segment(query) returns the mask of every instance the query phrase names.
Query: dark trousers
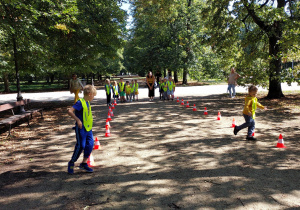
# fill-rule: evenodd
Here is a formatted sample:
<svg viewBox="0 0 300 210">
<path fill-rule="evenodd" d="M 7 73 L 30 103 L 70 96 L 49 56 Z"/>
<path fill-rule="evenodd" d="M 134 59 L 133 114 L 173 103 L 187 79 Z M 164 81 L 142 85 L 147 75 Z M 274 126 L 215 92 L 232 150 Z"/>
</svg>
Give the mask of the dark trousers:
<svg viewBox="0 0 300 210">
<path fill-rule="evenodd" d="M 107 104 L 110 104 L 111 102 L 111 93 L 107 94 L 106 93 L 107 99 Z"/>
</svg>

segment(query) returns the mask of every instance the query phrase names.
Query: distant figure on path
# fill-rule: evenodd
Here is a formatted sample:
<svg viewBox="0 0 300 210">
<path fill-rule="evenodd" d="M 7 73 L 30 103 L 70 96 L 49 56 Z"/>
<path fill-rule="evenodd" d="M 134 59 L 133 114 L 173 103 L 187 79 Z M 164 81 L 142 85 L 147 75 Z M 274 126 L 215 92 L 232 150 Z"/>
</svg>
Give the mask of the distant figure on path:
<svg viewBox="0 0 300 210">
<path fill-rule="evenodd" d="M 81 82 L 79 78 L 78 79 L 76 74 L 72 74 L 72 78 L 70 82 L 70 91 L 71 95 L 73 93 L 75 94 L 74 103 L 75 104 L 79 99 L 79 92 L 84 88 L 82 83 Z"/>
<path fill-rule="evenodd" d="M 235 68 L 233 66 L 231 69 L 231 73 L 229 74 L 228 81 L 228 86 L 229 96 L 232 98 L 234 98 L 236 94 L 235 89 L 236 84 L 237 86 L 237 81 L 236 83 L 237 79 L 241 76 L 235 72 Z"/>
<path fill-rule="evenodd" d="M 147 77 L 146 75 L 146 80 L 147 86 L 149 90 L 148 97 L 149 97 L 149 101 L 153 101 L 154 95 L 154 91 L 155 77 L 153 76 L 151 71 L 149 71 Z"/>
</svg>

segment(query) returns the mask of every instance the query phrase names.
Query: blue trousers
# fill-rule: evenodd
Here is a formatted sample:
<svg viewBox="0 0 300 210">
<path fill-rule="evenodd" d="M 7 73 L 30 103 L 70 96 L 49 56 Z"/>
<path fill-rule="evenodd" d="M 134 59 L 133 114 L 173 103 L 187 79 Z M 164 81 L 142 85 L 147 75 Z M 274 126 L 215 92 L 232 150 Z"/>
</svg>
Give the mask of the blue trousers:
<svg viewBox="0 0 300 210">
<path fill-rule="evenodd" d="M 230 96 L 231 97 L 236 95 L 235 90 L 235 85 L 233 84 L 228 84 L 228 89 Z"/>
<path fill-rule="evenodd" d="M 84 127 L 84 125 L 82 129 L 80 129 L 76 124 L 75 128 L 76 138 L 76 143 L 75 147 L 71 160 L 71 162 L 76 162 L 80 156 L 82 152 L 83 150 L 84 152 L 84 158 L 88 158 L 90 155 L 93 149 L 94 144 L 94 140 L 92 130 L 90 131 L 86 131 Z"/>
<path fill-rule="evenodd" d="M 243 125 L 237 126 L 236 125 L 236 129 L 239 131 L 247 127 L 248 127 L 248 136 L 251 137 L 254 132 L 255 128 L 255 123 L 254 119 L 250 116 L 243 114 L 243 115 L 245 119 L 245 123 L 241 124 Z"/>
</svg>

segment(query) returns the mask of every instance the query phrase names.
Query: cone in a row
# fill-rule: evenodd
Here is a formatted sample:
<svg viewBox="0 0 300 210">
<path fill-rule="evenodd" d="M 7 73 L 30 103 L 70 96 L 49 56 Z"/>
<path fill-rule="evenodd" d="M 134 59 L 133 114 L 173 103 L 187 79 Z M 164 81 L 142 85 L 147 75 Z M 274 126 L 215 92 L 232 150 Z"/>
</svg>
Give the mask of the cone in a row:
<svg viewBox="0 0 300 210">
<path fill-rule="evenodd" d="M 114 103 L 112 103 L 111 108 L 114 109 L 115 109 Z"/>
<path fill-rule="evenodd" d="M 235 117 L 234 119 L 233 117 L 232 126 L 230 127 L 234 128 L 236 125 Z"/>
<path fill-rule="evenodd" d="M 110 128 L 111 127 L 108 119 L 106 120 L 106 124 L 105 128 Z"/>
<path fill-rule="evenodd" d="M 187 108 L 191 107 L 189 106 L 189 102 L 187 100 L 186 108 Z"/>
<path fill-rule="evenodd" d="M 181 105 L 184 105 L 184 100 L 182 98 Z"/>
<path fill-rule="evenodd" d="M 282 134 L 280 134 L 279 137 L 278 142 L 276 146 L 278 148 L 286 148 L 286 145 L 285 147 L 284 142 Z"/>
<path fill-rule="evenodd" d="M 114 99 L 114 100 L 114 104 L 116 107 L 117 103 L 116 99 Z"/>
<path fill-rule="evenodd" d="M 97 137 L 96 136 L 94 144 L 94 148 L 92 149 L 97 150 L 100 148 L 100 143 Z"/>
<path fill-rule="evenodd" d="M 110 112 L 108 112 L 108 115 L 107 120 L 109 121 L 113 120 L 111 118 Z"/>
<path fill-rule="evenodd" d="M 197 111 L 196 106 L 194 103 L 193 110 L 193 111 Z"/>
<path fill-rule="evenodd" d="M 218 113 L 217 120 L 221 120 L 221 115 L 219 111 Z"/>
<path fill-rule="evenodd" d="M 87 161 L 88 166 L 90 167 L 94 167 L 95 165 L 94 158 L 92 154 L 93 153 L 91 153 Z"/>
<path fill-rule="evenodd" d="M 109 110 L 111 117 L 114 117 L 114 114 L 111 108 L 110 111 Z"/>
<path fill-rule="evenodd" d="M 179 97 L 177 97 L 177 102 L 179 102 Z"/>
<path fill-rule="evenodd" d="M 205 106 L 204 111 L 204 115 L 208 115 L 207 108 Z"/>
<path fill-rule="evenodd" d="M 107 126 L 106 128 L 105 137 L 110 137 L 111 135 L 110 130 Z"/>
</svg>

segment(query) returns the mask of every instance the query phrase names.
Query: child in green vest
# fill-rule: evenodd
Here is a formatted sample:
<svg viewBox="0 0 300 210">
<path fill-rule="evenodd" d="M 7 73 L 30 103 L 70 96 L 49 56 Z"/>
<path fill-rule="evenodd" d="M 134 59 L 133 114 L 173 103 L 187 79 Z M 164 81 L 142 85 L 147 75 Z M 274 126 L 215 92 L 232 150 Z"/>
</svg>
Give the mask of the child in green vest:
<svg viewBox="0 0 300 210">
<path fill-rule="evenodd" d="M 130 81 L 126 81 L 125 91 L 126 95 L 126 99 L 127 101 L 131 101 L 131 86 L 129 82 Z"/>
<path fill-rule="evenodd" d="M 73 175 L 74 171 L 74 164 L 78 159 L 83 151 L 84 152 L 83 156 L 83 160 L 79 167 L 81 169 L 91 173 L 94 170 L 88 166 L 87 161 L 93 149 L 94 144 L 94 140 L 92 131 L 93 121 L 90 102 L 93 100 L 97 93 L 95 87 L 91 85 L 86 85 L 83 90 L 84 92 L 84 97 L 79 99 L 69 110 L 68 108 L 68 113 L 76 122 L 75 124 L 76 142 L 75 148 L 71 159 L 68 164 L 68 173 Z"/>
<path fill-rule="evenodd" d="M 244 117 L 246 122 L 243 124 L 239 126 L 235 126 L 234 129 L 234 135 L 237 135 L 238 132 L 243 129 L 247 127 L 248 127 L 248 133 L 246 139 L 252 141 L 250 140 L 254 141 L 257 139 L 255 138 L 254 138 L 252 134 L 254 133 L 255 125 L 255 120 L 254 122 L 255 116 L 255 112 L 257 107 L 266 110 L 267 108 L 262 105 L 258 102 L 256 97 L 258 90 L 257 86 L 251 85 L 248 90 L 249 95 L 245 98 L 245 103 L 244 107 L 243 114 Z"/>
<path fill-rule="evenodd" d="M 167 83 L 168 85 L 166 86 L 168 86 L 167 90 L 167 94 L 168 100 L 171 98 L 173 102 L 174 98 L 175 85 L 174 81 L 173 81 L 171 76 L 170 76 L 168 81 Z"/>
<path fill-rule="evenodd" d="M 107 100 L 107 106 L 111 106 L 111 94 L 112 84 L 111 86 L 110 81 L 111 80 L 107 79 L 106 78 L 105 83 L 104 89 L 106 94 Z"/>
<path fill-rule="evenodd" d="M 165 76 L 164 81 L 162 85 L 163 93 L 163 100 L 169 99 L 168 98 L 167 92 L 168 88 L 167 79 Z"/>
<path fill-rule="evenodd" d="M 121 102 L 125 102 L 125 83 L 123 82 L 123 78 L 120 78 L 120 83 L 118 85 L 120 97 Z"/>
<path fill-rule="evenodd" d="M 119 91 L 117 83 L 115 80 L 113 83 L 112 90 L 113 88 L 113 97 L 114 99 L 118 99 L 119 98 L 119 94 L 118 89 Z"/>
<path fill-rule="evenodd" d="M 138 91 L 139 85 L 136 79 L 135 82 L 135 88 L 134 92 L 137 102 L 138 100 L 138 96 L 139 92 Z"/>
<path fill-rule="evenodd" d="M 135 83 L 133 79 L 131 82 L 131 86 L 130 84 L 131 88 L 130 101 L 135 101 Z"/>
</svg>

